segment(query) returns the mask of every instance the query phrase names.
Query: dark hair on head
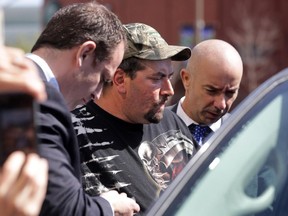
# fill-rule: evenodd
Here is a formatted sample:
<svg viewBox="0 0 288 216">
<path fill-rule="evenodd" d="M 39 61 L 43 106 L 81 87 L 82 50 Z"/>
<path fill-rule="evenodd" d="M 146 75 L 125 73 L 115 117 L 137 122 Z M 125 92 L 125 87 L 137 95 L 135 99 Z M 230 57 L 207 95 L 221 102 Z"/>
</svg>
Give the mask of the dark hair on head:
<svg viewBox="0 0 288 216">
<path fill-rule="evenodd" d="M 88 3 L 78 3 L 69 5 L 60 9 L 56 12 L 48 23 L 36 42 L 32 49 L 32 52 L 42 47 L 47 47 L 59 49 L 70 49 L 83 43 L 90 40 L 95 42 L 97 45 L 95 52 L 96 59 L 101 61 L 109 59 L 114 48 L 122 41 L 126 42 L 126 35 L 121 22 L 115 14 L 102 5 L 95 2 L 90 2 Z"/>
<path fill-rule="evenodd" d="M 119 66 L 131 79 L 134 79 L 137 71 L 145 69 L 145 66 L 142 64 L 140 59 L 135 57 L 129 57 L 131 58 L 124 59 Z"/>
</svg>

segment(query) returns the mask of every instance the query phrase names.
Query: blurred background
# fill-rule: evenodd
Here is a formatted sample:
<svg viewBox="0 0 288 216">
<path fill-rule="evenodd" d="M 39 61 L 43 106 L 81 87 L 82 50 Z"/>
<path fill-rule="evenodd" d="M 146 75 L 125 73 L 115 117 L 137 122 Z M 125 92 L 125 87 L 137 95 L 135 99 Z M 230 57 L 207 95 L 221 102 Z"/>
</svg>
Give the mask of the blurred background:
<svg viewBox="0 0 288 216">
<path fill-rule="evenodd" d="M 188 46 L 192 48 L 201 41 L 212 38 L 222 39 L 230 43 L 239 51 L 244 63 L 244 74 L 239 95 L 234 104 L 234 107 L 244 98 L 260 84 L 273 75 L 288 66 L 288 22 L 288 0 L 282 0 L 173 0 L 98 0 L 98 2 L 104 4 L 117 15 L 123 23 L 136 22 L 142 22 L 152 26 L 158 30 L 168 43 Z M 29 52 L 37 37 L 40 33 L 42 29 L 51 17 L 59 8 L 71 3 L 82 2 L 88 2 L 91 0 L 0 0 L 0 6 L 4 12 L 5 44 L 19 47 Z M 173 79 L 173 83 L 175 90 L 175 94 L 169 103 L 172 104 L 178 100 L 183 94 L 183 87 L 179 78 L 179 71 L 181 67 L 185 67 L 185 63 L 175 64 L 175 75 Z"/>
<path fill-rule="evenodd" d="M 42 11 L 44 3 L 44 0 L 0 0 L 0 7 L 2 8 L 3 18 L 2 22 L 4 25 L 3 29 L 4 33 L 5 44 L 11 46 L 16 46 L 21 48 L 26 51 L 30 50 L 33 44 L 39 35 L 42 28 Z"/>
</svg>

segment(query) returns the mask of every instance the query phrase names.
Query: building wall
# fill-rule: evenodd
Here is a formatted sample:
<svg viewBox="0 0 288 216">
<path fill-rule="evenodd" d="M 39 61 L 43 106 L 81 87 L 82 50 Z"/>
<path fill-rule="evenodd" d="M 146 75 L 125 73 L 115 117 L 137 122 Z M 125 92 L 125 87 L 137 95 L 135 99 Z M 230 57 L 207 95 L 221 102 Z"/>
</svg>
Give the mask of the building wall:
<svg viewBox="0 0 288 216">
<path fill-rule="evenodd" d="M 194 27 L 195 19 L 195 8 L 196 0 L 158 0 L 156 1 L 152 0 L 144 0 L 146 1 L 138 0 L 99 0 L 97 1 L 105 5 L 110 8 L 113 12 L 117 14 L 123 23 L 136 22 L 142 22 L 152 26 L 158 30 L 168 42 L 173 43 L 179 43 L 180 39 L 181 27 L 189 25 Z M 207 24 L 215 27 L 219 26 L 218 20 L 219 20 L 217 7 L 219 0 L 205 0 L 204 17 Z M 49 2 L 58 2 L 62 6 L 73 3 L 80 2 L 89 2 L 89 0 L 45 0 L 45 5 Z"/>
<path fill-rule="evenodd" d="M 128 0 L 124 1 L 106 0 L 111 5 L 111 9 L 118 15 L 123 23 L 134 22 L 142 22 L 150 25 L 156 28 L 165 38 L 168 42 L 173 43 L 179 43 L 180 37 L 181 27 L 189 25 L 193 27 L 195 20 L 195 10 L 194 8 L 195 0 L 180 0 L 176 1 L 172 0 L 161 0 L 155 1 L 151 0 L 141 1 L 136 1 Z M 216 0 L 209 0 L 207 1 L 212 2 L 211 6 L 206 8 L 209 9 L 209 13 L 205 13 L 205 17 L 208 21 L 208 23 L 212 24 L 216 21 L 217 14 L 212 5 L 218 1 Z"/>
</svg>

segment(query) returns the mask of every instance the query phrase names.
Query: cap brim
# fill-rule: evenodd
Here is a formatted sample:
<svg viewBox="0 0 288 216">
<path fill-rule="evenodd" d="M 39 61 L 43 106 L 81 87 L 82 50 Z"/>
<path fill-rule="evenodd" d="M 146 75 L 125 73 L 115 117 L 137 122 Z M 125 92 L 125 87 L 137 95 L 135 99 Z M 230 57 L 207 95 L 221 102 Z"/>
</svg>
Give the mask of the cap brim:
<svg viewBox="0 0 288 216">
<path fill-rule="evenodd" d="M 171 60 L 176 61 L 184 61 L 189 59 L 191 55 L 191 49 L 187 47 L 179 46 L 175 46 L 169 45 L 169 47 L 170 53 L 169 50 L 167 54 L 170 55 Z"/>
</svg>

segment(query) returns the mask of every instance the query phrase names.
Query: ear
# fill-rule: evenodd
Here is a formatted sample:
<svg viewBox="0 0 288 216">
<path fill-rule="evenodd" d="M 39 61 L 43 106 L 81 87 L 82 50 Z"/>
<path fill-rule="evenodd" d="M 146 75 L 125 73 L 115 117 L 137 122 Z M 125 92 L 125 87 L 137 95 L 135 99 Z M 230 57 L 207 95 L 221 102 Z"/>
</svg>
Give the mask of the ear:
<svg viewBox="0 0 288 216">
<path fill-rule="evenodd" d="M 182 80 L 183 85 L 185 89 L 189 87 L 190 83 L 191 77 L 190 73 L 185 69 L 182 69 L 180 72 L 180 76 Z"/>
<path fill-rule="evenodd" d="M 78 67 L 82 67 L 85 60 L 89 59 L 93 60 L 94 58 L 94 52 L 96 48 L 96 43 L 92 41 L 87 41 L 85 42 L 79 46 L 79 47 L 76 54 L 76 59 L 77 65 Z"/>
<path fill-rule="evenodd" d="M 115 85 L 116 89 L 117 87 L 119 93 L 121 94 L 125 94 L 126 92 L 126 74 L 122 69 L 118 68 L 117 67 L 115 74 L 114 72 L 113 81 L 113 85 Z"/>
</svg>

